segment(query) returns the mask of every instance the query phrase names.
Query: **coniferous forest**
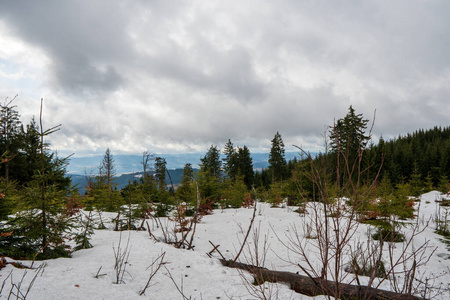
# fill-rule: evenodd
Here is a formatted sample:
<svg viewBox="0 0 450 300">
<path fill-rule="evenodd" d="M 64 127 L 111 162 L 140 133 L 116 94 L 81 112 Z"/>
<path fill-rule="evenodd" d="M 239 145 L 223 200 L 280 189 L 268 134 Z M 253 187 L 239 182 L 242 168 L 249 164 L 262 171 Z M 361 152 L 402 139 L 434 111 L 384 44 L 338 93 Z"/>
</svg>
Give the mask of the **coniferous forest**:
<svg viewBox="0 0 450 300">
<path fill-rule="evenodd" d="M 129 182 L 124 188 L 118 189 L 115 180 L 116 173 L 113 149 L 106 149 L 96 175 L 88 176 L 84 194 L 80 194 L 77 188 L 72 185 L 65 171 L 71 157 L 60 158 L 46 141 L 49 135 L 58 134 L 60 125 L 46 129 L 42 127 L 44 115 L 41 108 L 39 118 L 34 118 L 26 125 L 21 123 L 13 100 L 2 104 L 0 115 L 0 151 L 2 155 L 0 165 L 0 255 L 18 259 L 38 260 L 61 257 L 70 257 L 73 251 L 92 247 L 90 240 L 94 231 L 106 228 L 105 223 L 112 222 L 114 231 L 131 230 L 147 230 L 151 234 L 147 220 L 168 217 L 177 224 L 175 235 L 180 232 L 182 237 L 171 240 L 164 232 L 164 240 L 178 248 L 192 249 L 196 223 L 204 216 L 212 213 L 214 209 L 253 207 L 256 201 L 268 203 L 274 208 L 284 204 L 298 207 L 297 212 L 305 213 L 307 203 L 322 203 L 339 209 L 331 211 L 330 216 L 338 217 L 343 211 L 335 199 L 346 199 L 352 216 L 359 222 L 365 222 L 379 228 L 373 239 L 401 242 L 405 239 L 398 228 L 399 221 L 414 218 L 414 200 L 422 194 L 434 190 L 448 194 L 450 171 L 450 127 L 425 129 L 389 140 L 380 139 L 377 143 L 372 143 L 369 121 L 350 106 L 347 114 L 329 126 L 323 152 L 313 156 L 298 147 L 299 157 L 286 162 L 284 141 L 278 131 L 271 141 L 268 169 L 254 171 L 250 150 L 246 145 L 234 145 L 230 138 L 223 146 L 212 145 L 201 159 L 200 169 L 195 171 L 190 163 L 185 165 L 180 184 L 166 184 L 172 180 L 164 157 L 158 157 L 149 152 L 143 152 L 141 162 L 143 177 Z M 448 236 L 448 226 L 440 228 L 444 236 Z M 104 216 L 112 212 L 116 215 L 110 221 Z M 188 232 L 194 232 L 189 240 Z"/>
<path fill-rule="evenodd" d="M 0 167 L 2 236 L 0 255 L 31 258 L 38 257 L 44 258 L 70 254 L 71 249 L 65 243 L 66 237 L 80 240 L 78 247 L 86 247 L 88 237 L 70 236 L 71 227 L 81 226 L 72 217 L 81 209 L 117 212 L 116 230 L 124 229 L 135 221 L 153 212 L 158 216 L 167 216 L 178 203 L 185 203 L 187 212 L 192 211 L 198 200 L 197 191 L 206 210 L 215 207 L 241 207 L 250 198 L 256 197 L 276 205 L 288 197 L 290 204 L 298 204 L 306 199 L 315 201 L 314 185 L 307 173 L 308 153 L 299 148 L 299 158 L 287 162 L 284 157 L 284 145 L 281 135 L 277 132 L 272 140 L 268 168 L 254 172 L 249 148 L 245 145 L 235 146 L 229 139 L 222 148 L 213 144 L 201 160 L 201 169 L 196 173 L 190 164 L 186 164 L 179 186 L 166 185 L 168 175 L 165 159 L 147 152 L 143 153 L 141 162 L 144 176 L 138 180 L 130 181 L 125 188 L 118 190 L 114 181 L 115 171 L 112 150 L 106 149 L 103 160 L 99 163 L 98 174 L 89 177 L 85 195 L 79 195 L 77 190 L 71 186 L 69 177 L 65 176 L 65 169 L 71 158 L 60 158 L 45 141 L 48 134 L 57 134 L 58 128 L 42 129 L 35 117 L 26 125 L 22 124 L 12 100 L 1 105 L 1 129 L 0 151 L 2 158 Z M 427 130 L 421 129 L 407 135 L 386 141 L 381 137 L 376 145 L 371 143 L 366 120 L 350 106 L 347 115 L 337 121 L 335 126 L 331 126 L 328 134 L 327 151 L 312 158 L 315 162 L 325 166 L 330 183 L 342 177 L 334 173 L 340 156 L 345 155 L 348 160 L 355 161 L 362 149 L 363 155 L 359 168 L 370 170 L 361 180 L 368 185 L 375 180 L 380 190 L 388 190 L 393 197 L 404 197 L 402 206 L 407 207 L 407 195 L 418 196 L 422 193 L 438 190 L 444 193 L 449 192 L 450 164 L 450 127 L 436 127 Z M 154 171 L 154 176 L 149 175 L 150 170 Z M 222 152 L 225 158 L 220 158 Z"/>
</svg>

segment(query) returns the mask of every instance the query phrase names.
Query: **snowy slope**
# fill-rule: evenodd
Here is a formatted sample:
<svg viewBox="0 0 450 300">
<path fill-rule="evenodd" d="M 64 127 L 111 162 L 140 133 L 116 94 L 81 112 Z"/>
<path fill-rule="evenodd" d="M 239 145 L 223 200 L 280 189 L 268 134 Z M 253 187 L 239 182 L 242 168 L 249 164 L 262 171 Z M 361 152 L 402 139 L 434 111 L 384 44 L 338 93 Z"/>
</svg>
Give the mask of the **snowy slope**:
<svg viewBox="0 0 450 300">
<path fill-rule="evenodd" d="M 106 230 L 97 230 L 92 238 L 93 248 L 74 252 L 72 258 L 63 258 L 34 263 L 35 265 L 46 264 L 44 272 L 37 277 L 27 299 L 183 299 L 172 280 L 168 275 L 169 270 L 173 279 L 186 296 L 192 299 L 255 299 L 248 291 L 238 270 L 223 267 L 218 260 L 219 256 L 215 251 L 212 258 L 206 254 L 213 249 L 209 241 L 220 245 L 219 250 L 226 258 L 232 258 L 237 252 L 253 213 L 252 209 L 238 209 L 215 210 L 213 215 L 205 216 L 198 225 L 195 237 L 195 251 L 178 249 L 162 242 L 155 242 L 146 231 L 115 232 L 110 228 Z M 296 265 L 298 257 L 287 251 L 278 238 L 283 240 L 286 234 L 293 231 L 293 223 L 300 233 L 304 233 L 305 217 L 295 213 L 291 207 L 279 208 L 272 208 L 267 204 L 261 203 L 258 208 L 254 226 L 260 231 L 260 244 L 266 235 L 269 246 L 266 261 L 266 268 L 302 273 Z M 430 247 L 438 247 L 423 272 L 427 276 L 443 274 L 437 280 L 448 284 L 450 280 L 449 269 L 450 265 L 449 252 L 445 243 L 441 242 L 442 237 L 434 233 L 435 225 L 432 221 L 414 243 L 418 245 L 429 239 Z M 116 250 L 121 235 L 123 249 L 129 237 L 131 247 L 123 284 L 115 284 L 114 259 L 113 246 Z M 424 223 L 435 214 L 437 206 L 435 200 L 440 196 L 436 191 L 422 195 L 418 221 Z M 322 296 L 313 298 L 294 293 L 285 284 L 266 284 L 269 291 L 270 287 L 279 299 L 326 299 Z M 163 268 L 157 273 L 143 296 L 138 296 L 148 280 L 151 269 L 147 269 L 153 260 L 166 251 L 165 257 L 167 269 Z M 13 282 L 18 283 L 25 270 L 16 269 L 10 264 L 0 271 L 0 285 L 12 270 Z M 363 241 L 367 240 L 369 225 L 360 225 L 354 238 Z M 25 291 L 34 274 L 34 270 L 28 270 L 21 290 Z M 0 299 L 6 299 L 11 285 L 11 280 L 7 279 Z M 161 229 L 156 227 L 156 223 L 149 221 L 150 227 L 156 237 L 162 237 Z M 450 294 L 443 294 L 440 299 L 450 299 Z M 389 289 L 389 284 L 385 283 L 382 288 Z M 99 278 L 94 278 L 100 267 Z M 245 273 L 246 278 L 251 281 L 251 276 Z M 253 239 L 249 238 L 250 246 L 253 245 Z M 404 232 L 408 235 L 410 230 L 406 228 Z M 23 262 L 26 266 L 30 262 Z"/>
</svg>

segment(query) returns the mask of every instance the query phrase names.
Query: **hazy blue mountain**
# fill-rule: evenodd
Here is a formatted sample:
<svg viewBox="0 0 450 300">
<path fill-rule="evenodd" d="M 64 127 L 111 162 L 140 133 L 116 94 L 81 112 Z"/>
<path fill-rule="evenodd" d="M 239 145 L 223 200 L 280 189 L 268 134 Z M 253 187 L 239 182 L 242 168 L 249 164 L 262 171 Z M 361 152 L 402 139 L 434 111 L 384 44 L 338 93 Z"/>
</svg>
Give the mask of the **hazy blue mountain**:
<svg viewBox="0 0 450 300">
<path fill-rule="evenodd" d="M 97 155 L 99 156 L 81 157 L 72 157 L 67 168 L 69 174 L 75 174 L 79 175 L 90 174 L 94 175 L 98 174 L 98 169 L 103 159 L 103 155 Z M 142 155 L 113 155 L 115 162 L 116 173 L 119 174 L 138 172 L 143 172 L 142 163 Z M 158 156 L 165 158 L 167 163 L 167 168 L 170 169 L 184 168 L 186 163 L 191 163 L 194 167 L 198 167 L 198 164 L 202 155 L 199 153 L 189 153 L 185 154 L 156 154 L 155 157 Z"/>
<path fill-rule="evenodd" d="M 114 183 L 117 184 L 117 189 L 121 189 L 134 180 L 139 180 L 143 176 L 143 172 L 136 172 L 132 173 L 127 173 L 119 175 L 114 178 Z M 77 187 L 82 195 L 84 194 L 87 183 L 87 177 L 84 175 L 72 174 L 68 174 L 71 178 L 73 185 Z M 181 182 L 181 178 L 183 174 L 183 169 L 174 169 L 172 170 L 168 170 L 171 178 L 174 185 L 175 186 Z M 166 183 L 169 187 L 172 184 L 168 176 L 166 176 Z M 194 171 L 198 171 L 198 169 L 194 169 Z M 154 172 L 150 172 L 151 176 Z"/>
<path fill-rule="evenodd" d="M 84 194 L 86 184 L 87 184 L 86 176 L 94 176 L 98 174 L 98 168 L 103 158 L 102 155 L 89 157 L 75 157 L 70 159 L 70 163 L 67 169 L 72 180 L 73 185 L 77 185 L 81 194 Z M 143 156 L 135 155 L 114 155 L 117 176 L 114 178 L 118 189 L 125 187 L 129 181 L 138 180 L 143 175 L 141 162 Z M 191 163 L 196 172 L 199 168 L 200 158 L 205 155 L 201 153 L 188 153 L 186 154 L 166 154 L 154 155 L 164 157 L 166 160 L 168 169 L 174 185 L 180 184 L 183 170 L 186 163 Z M 255 170 L 260 170 L 268 167 L 268 163 L 269 153 L 252 153 L 253 165 Z M 299 154 L 295 152 L 287 152 L 285 155 L 287 162 L 295 157 L 300 158 Z M 170 181 L 167 176 L 166 184 L 170 186 Z"/>
<path fill-rule="evenodd" d="M 97 156 L 85 157 L 73 157 L 70 159 L 70 163 L 67 169 L 70 175 L 94 175 L 98 174 L 98 168 L 100 165 L 103 158 L 102 154 Z M 199 168 L 200 158 L 204 157 L 205 153 L 188 153 L 184 154 L 156 154 L 155 156 L 165 157 L 168 169 L 183 169 L 186 163 L 191 163 L 194 168 Z M 116 172 L 118 175 L 128 173 L 142 172 L 142 156 L 138 155 L 113 155 L 115 162 Z M 253 165 L 255 170 L 269 167 L 268 164 L 269 153 L 252 153 Z M 296 152 L 285 152 L 286 160 L 290 160 L 300 155 Z"/>
</svg>

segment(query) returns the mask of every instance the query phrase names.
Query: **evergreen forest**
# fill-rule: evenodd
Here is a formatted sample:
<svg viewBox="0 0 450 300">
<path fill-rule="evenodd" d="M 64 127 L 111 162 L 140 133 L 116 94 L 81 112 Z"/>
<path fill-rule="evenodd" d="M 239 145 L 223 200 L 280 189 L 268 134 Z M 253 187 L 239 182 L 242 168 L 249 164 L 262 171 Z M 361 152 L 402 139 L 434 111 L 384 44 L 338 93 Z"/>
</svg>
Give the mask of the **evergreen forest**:
<svg viewBox="0 0 450 300">
<path fill-rule="evenodd" d="M 60 125 L 46 129 L 42 127 L 43 112 L 26 124 L 22 124 L 14 100 L 7 100 L 0 107 L 0 256 L 31 259 L 44 259 L 64 256 L 69 257 L 74 250 L 90 247 L 89 239 L 94 229 L 102 229 L 103 225 L 102 212 L 117 212 L 114 220 L 115 230 L 143 230 L 145 219 L 169 216 L 180 219 L 200 213 L 207 214 L 214 208 L 233 208 L 252 205 L 253 201 L 265 201 L 277 206 L 285 202 L 299 206 L 308 201 L 322 201 L 311 165 L 320 166 L 322 184 L 331 185 L 330 191 L 344 191 L 339 196 L 344 198 L 346 193 L 353 193 L 365 185 L 374 185 L 373 192 L 358 209 L 363 219 L 368 220 L 395 215 L 401 218 L 410 218 L 413 213 L 411 198 L 432 190 L 438 190 L 444 193 L 449 192 L 450 165 L 450 127 L 436 127 L 429 129 L 419 129 L 415 132 L 389 140 L 380 139 L 376 144 L 372 142 L 369 121 L 350 106 L 347 114 L 330 126 L 324 146 L 325 151 L 313 157 L 308 152 L 298 147 L 298 158 L 285 161 L 285 147 L 281 134 L 277 131 L 271 141 L 268 168 L 260 171 L 254 170 L 249 148 L 245 145 L 234 145 L 230 139 L 220 146 L 212 144 L 201 159 L 200 170 L 194 170 L 190 164 L 185 164 L 180 184 L 165 184 L 171 180 L 164 157 L 157 157 L 149 152 L 142 153 L 141 167 L 144 174 L 141 178 L 131 181 L 122 189 L 117 189 L 113 149 L 105 149 L 103 160 L 99 162 L 98 173 L 88 177 L 85 193 L 81 194 L 72 186 L 66 170 L 70 157 L 60 158 L 46 141 L 49 135 L 58 134 Z M 69 246 L 68 241 L 74 241 L 77 246 Z M 343 165 L 349 170 L 343 172 Z M 345 189 L 336 188 L 345 185 Z"/>
</svg>

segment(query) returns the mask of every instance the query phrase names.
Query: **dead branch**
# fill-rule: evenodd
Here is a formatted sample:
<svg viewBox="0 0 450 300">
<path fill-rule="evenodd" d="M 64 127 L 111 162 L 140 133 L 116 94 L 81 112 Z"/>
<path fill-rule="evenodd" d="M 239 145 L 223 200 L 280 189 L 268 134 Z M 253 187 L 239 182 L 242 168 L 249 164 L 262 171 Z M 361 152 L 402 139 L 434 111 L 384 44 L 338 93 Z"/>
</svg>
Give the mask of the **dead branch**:
<svg viewBox="0 0 450 300">
<path fill-rule="evenodd" d="M 257 204 L 258 203 L 255 203 L 253 213 L 252 219 L 251 219 L 248 230 L 247 231 L 246 235 L 242 243 L 241 247 L 234 260 L 234 262 L 236 262 L 243 250 L 245 245 L 246 245 L 246 242 L 251 230 L 253 224 L 256 216 Z"/>
<path fill-rule="evenodd" d="M 319 278 L 314 278 L 289 272 L 277 271 L 270 270 L 266 268 L 250 265 L 229 260 L 220 259 L 221 263 L 226 267 L 242 269 L 249 272 L 259 279 L 257 281 L 259 285 L 265 281 L 272 282 L 281 282 L 290 284 L 292 290 L 298 293 L 309 296 L 317 296 L 319 295 L 334 296 L 336 292 L 335 290 L 336 282 Z M 365 286 L 351 285 L 350 284 L 338 283 L 340 296 L 341 299 L 363 299 L 366 294 L 372 295 L 372 299 L 379 300 L 384 300 L 388 299 L 393 300 L 418 300 L 424 298 L 378 289 Z M 316 283 L 316 281 L 320 282 L 319 287 Z M 322 288 L 322 286 L 327 286 L 327 288 Z"/>
<path fill-rule="evenodd" d="M 166 263 L 164 260 L 164 259 L 166 252 L 163 252 L 162 254 L 157 257 L 147 269 L 150 268 L 151 268 L 151 272 L 150 273 L 149 278 L 144 288 L 140 291 L 139 295 L 141 296 L 145 293 L 146 289 L 150 286 L 150 283 L 153 278 L 162 266 Z M 157 266 L 155 270 L 153 270 L 153 266 L 157 263 Z"/>
</svg>

